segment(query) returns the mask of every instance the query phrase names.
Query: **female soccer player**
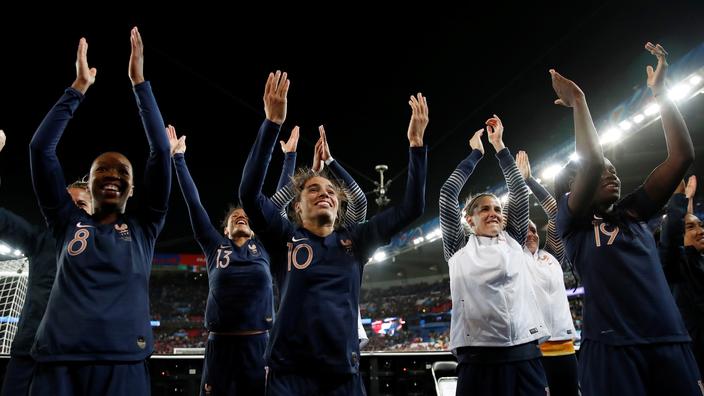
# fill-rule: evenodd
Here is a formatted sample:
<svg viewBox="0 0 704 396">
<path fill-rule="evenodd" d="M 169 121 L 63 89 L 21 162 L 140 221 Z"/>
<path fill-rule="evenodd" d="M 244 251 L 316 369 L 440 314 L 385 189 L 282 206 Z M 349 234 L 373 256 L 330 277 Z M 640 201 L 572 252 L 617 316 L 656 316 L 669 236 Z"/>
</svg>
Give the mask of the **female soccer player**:
<svg viewBox="0 0 704 396">
<path fill-rule="evenodd" d="M 575 137 L 578 162 L 569 162 L 555 180 L 555 191 L 558 198 L 558 232 L 565 244 L 568 259 L 575 265 L 584 286 L 584 323 L 579 363 L 580 384 L 583 395 L 657 395 L 662 394 L 701 395 L 697 366 L 690 347 L 690 339 L 664 276 L 654 239 L 646 223 L 668 200 L 694 158 L 692 142 L 685 124 L 674 102 L 668 99 L 664 83 L 667 65 L 665 49 L 647 42 L 646 49 L 658 59 L 657 69 L 647 66 L 647 82 L 659 107 L 667 146 L 667 159 L 654 169 L 641 186 L 620 201 L 620 181 L 612 164 L 604 158 L 583 91 L 573 82 L 551 69 L 553 87 L 558 97 L 554 103 L 572 108 L 575 122 Z"/>
<path fill-rule="evenodd" d="M 662 231 L 660 235 L 660 252 L 665 275 L 688 332 L 692 340 L 692 349 L 699 368 L 700 374 L 704 368 L 704 255 L 704 226 L 702 222 L 693 212 L 692 202 L 696 191 L 696 176 L 691 176 L 686 185 L 682 182 L 671 198 L 667 206 L 667 215 L 662 227 Z"/>
<path fill-rule="evenodd" d="M 144 178 L 144 205 L 134 212 L 125 213 L 126 202 L 133 192 L 133 172 L 131 163 L 124 155 L 114 152 L 101 153 L 92 163 L 88 182 L 94 211 L 91 216 L 75 206 L 66 192 L 62 170 L 56 154 L 56 147 L 64 130 L 90 86 L 95 82 L 96 69 L 88 67 L 86 39 L 80 39 L 76 63 L 77 78 L 47 115 L 37 130 L 30 144 L 30 155 L 33 184 L 41 209 L 57 241 L 58 272 L 45 314 L 41 322 L 31 354 L 38 362 L 30 392 L 34 395 L 64 395 L 87 394 L 114 395 L 146 395 L 151 393 L 146 359 L 153 350 L 153 336 L 150 324 L 148 284 L 155 241 L 164 223 L 171 184 L 170 151 L 164 124 L 149 83 L 145 81 L 143 71 L 143 43 L 136 26 L 131 32 L 131 52 L 129 73 L 150 147 Z"/>
<path fill-rule="evenodd" d="M 407 135 L 411 146 L 407 190 L 401 205 L 387 209 L 364 223 L 339 227 L 339 189 L 331 180 L 311 171 L 298 173 L 295 185 L 297 195 L 294 200 L 295 224 L 276 215 L 276 207 L 260 192 L 273 147 L 281 125 L 285 121 L 289 83 L 286 73 L 275 72 L 269 75 L 264 96 L 266 116 L 246 163 L 240 190 L 240 198 L 254 229 L 267 246 L 272 258 L 272 272 L 281 292 L 281 303 L 267 350 L 269 373 L 266 392 L 270 395 L 363 395 L 364 390 L 359 371 L 359 341 L 357 331 L 358 303 L 363 267 L 375 249 L 417 218 L 423 212 L 426 160 L 423 138 L 428 119 L 426 99 L 420 94 L 409 102 L 414 111 Z"/>
<path fill-rule="evenodd" d="M 542 355 L 541 362 L 544 367 L 551 395 L 578 396 L 578 378 L 576 354 L 573 342 L 576 332 L 566 292 L 562 267 L 564 260 L 564 246 L 557 233 L 556 226 L 557 204 L 555 200 L 543 186 L 532 177 L 529 160 L 526 152 L 520 151 L 516 157 L 517 166 L 527 185 L 541 205 L 548 218 L 545 248 L 539 249 L 539 237 L 535 223 L 530 221 L 524 250 L 530 259 L 529 271 L 533 278 L 533 288 L 547 328 L 551 335 L 549 339 L 540 345 Z"/>
<path fill-rule="evenodd" d="M 453 305 L 451 323 L 450 346 L 459 361 L 457 395 L 545 395 L 548 386 L 540 359 L 538 342 L 549 337 L 534 295 L 528 257 L 523 251 L 529 221 L 528 190 L 510 153 L 502 139 L 504 129 L 500 119 L 496 115 L 485 122 L 488 138 L 494 148 L 509 191 L 508 207 L 505 211 L 497 197 L 489 192 L 473 195 L 465 206 L 465 218 L 471 230 L 468 234 L 461 222 L 462 214 L 458 204 L 460 191 L 485 152 L 481 139 L 485 129 L 478 130 L 470 140 L 471 153 L 458 166 L 441 188 L 440 197 L 440 221 L 443 238 L 444 256 L 449 265 L 451 294 Z"/>
</svg>

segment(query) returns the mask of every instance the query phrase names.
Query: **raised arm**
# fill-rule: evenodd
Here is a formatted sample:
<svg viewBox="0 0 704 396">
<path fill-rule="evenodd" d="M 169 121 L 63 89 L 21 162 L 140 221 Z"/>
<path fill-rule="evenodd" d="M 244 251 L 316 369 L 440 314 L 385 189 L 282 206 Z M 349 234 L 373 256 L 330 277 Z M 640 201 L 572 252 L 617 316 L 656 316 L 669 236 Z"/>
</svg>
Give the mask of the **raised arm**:
<svg viewBox="0 0 704 396">
<path fill-rule="evenodd" d="M 296 167 L 296 153 L 299 136 L 299 128 L 295 127 L 292 131 L 288 141 L 284 142 L 283 140 L 280 141 L 281 147 L 284 154 L 284 162 L 276 190 L 278 191 L 285 187 L 292 180 Z"/>
<path fill-rule="evenodd" d="M 274 73 L 270 73 L 265 88 L 264 99 L 266 118 L 261 127 L 245 164 L 239 190 L 240 201 L 250 220 L 252 229 L 259 234 L 266 233 L 276 237 L 281 237 L 291 224 L 279 215 L 279 210 L 270 199 L 263 195 L 262 190 L 268 167 L 280 128 L 286 117 L 287 94 L 290 83 L 286 74 L 278 71 Z"/>
<path fill-rule="evenodd" d="M 469 145 L 472 150 L 469 156 L 462 161 L 452 173 L 448 179 L 441 187 L 439 201 L 440 209 L 439 211 L 440 215 L 439 219 L 441 228 L 444 258 L 447 261 L 460 249 L 466 244 L 467 240 L 462 222 L 462 210 L 459 200 L 460 192 L 479 161 L 483 157 L 484 149 L 481 139 L 485 129 L 481 129 L 475 133 L 469 141 Z"/>
<path fill-rule="evenodd" d="M 26 254 L 30 255 L 37 237 L 37 229 L 34 227 L 23 218 L 4 208 L 0 208 L 0 239 L 19 249 Z M 6 141 L 6 136 L 3 130 L 0 130 L 0 152 L 4 148 Z"/>
<path fill-rule="evenodd" d="M 411 97 L 409 104 L 412 109 L 412 115 L 408 130 L 409 147 L 409 161 L 407 182 L 404 197 L 400 204 L 391 207 L 372 217 L 368 222 L 362 223 L 361 227 L 357 228 L 361 243 L 363 254 L 368 258 L 379 245 L 389 242 L 391 237 L 409 225 L 423 213 L 425 205 L 425 188 L 427 168 L 427 151 L 424 145 L 423 140 L 428 121 L 428 110 L 427 99 L 419 92 L 416 97 Z"/>
<path fill-rule="evenodd" d="M 348 226 L 362 222 L 366 219 L 367 207 L 367 200 L 365 195 L 359 186 L 347 171 L 342 166 L 339 162 L 334 160 L 331 154 L 324 127 L 319 125 L 320 138 L 316 144 L 315 153 L 313 164 L 319 163 L 318 159 L 329 166 L 330 170 L 337 179 L 342 181 L 342 185 L 348 198 L 348 202 L 343 221 L 343 225 Z"/>
<path fill-rule="evenodd" d="M 528 189 L 523 179 L 509 150 L 505 146 L 502 139 L 504 129 L 502 121 L 495 115 L 486 121 L 486 127 L 488 134 L 488 139 L 496 151 L 496 157 L 498 161 L 508 188 L 508 203 L 505 216 L 506 220 L 506 232 L 521 245 L 523 245 L 527 236 L 529 217 L 529 196 Z"/>
<path fill-rule="evenodd" d="M 71 209 L 73 204 L 67 191 L 62 168 L 56 154 L 56 147 L 69 121 L 70 121 L 89 87 L 94 83 L 97 72 L 95 68 L 89 68 L 87 58 L 88 45 L 85 38 L 81 38 L 78 46 L 76 62 L 76 79 L 45 117 L 36 131 L 30 143 L 30 162 L 33 187 L 43 214 L 50 225 L 54 224 L 61 212 Z"/>
<path fill-rule="evenodd" d="M 168 125 L 167 130 L 171 150 L 173 163 L 176 170 L 177 180 L 186 204 L 195 238 L 204 251 L 210 251 L 221 239 L 221 235 L 212 224 L 207 213 L 200 200 L 198 191 L 188 169 L 185 158 L 186 144 L 186 136 L 184 135 L 178 138 L 174 126 Z"/>
<path fill-rule="evenodd" d="M 685 194 L 688 200 L 687 213 L 694 214 L 694 197 L 696 193 L 697 185 L 697 179 L 696 175 L 691 175 L 687 181 L 685 190 Z"/>
<path fill-rule="evenodd" d="M 694 160 L 694 148 L 686 125 L 674 101 L 668 98 L 665 86 L 665 77 L 668 65 L 666 59 L 667 53 L 660 44 L 654 45 L 648 41 L 644 47 L 657 58 L 657 66 L 655 70 L 648 64 L 647 69 L 647 84 L 651 90 L 656 101 L 660 108 L 661 121 L 664 130 L 667 149 L 667 159 L 656 167 L 647 178 L 644 184 L 645 191 L 658 208 L 665 204 L 679 183 Z"/>
<path fill-rule="evenodd" d="M 553 256 L 561 263 L 565 256 L 564 247 L 561 238 L 559 238 L 556 225 L 557 209 L 557 204 L 554 198 L 539 182 L 532 177 L 528 155 L 523 151 L 519 151 L 516 157 L 516 163 L 521 174 L 525 180 L 527 185 L 541 205 L 548 219 L 546 238 L 544 249 Z"/>
<path fill-rule="evenodd" d="M 144 51 L 142 39 L 138 30 L 135 26 L 131 31 L 131 52 L 129 66 L 129 76 L 132 83 L 140 115 L 146 134 L 150 151 L 146 164 L 144 178 L 144 193 L 146 205 L 145 213 L 148 213 L 148 221 L 161 225 L 165 217 L 170 193 L 171 181 L 170 147 L 163 120 L 150 86 L 149 82 L 145 81 L 143 70 L 144 60 Z"/>
<path fill-rule="evenodd" d="M 590 212 L 593 198 L 600 181 L 604 166 L 603 152 L 587 104 L 584 93 L 574 82 L 562 76 L 555 70 L 551 69 L 552 86 L 559 98 L 555 100 L 555 104 L 573 108 L 576 153 L 579 157 L 580 170 L 575 177 L 568 200 L 568 207 L 573 215 L 580 217 Z"/>
<path fill-rule="evenodd" d="M 279 211 L 282 218 L 287 218 L 287 205 L 295 198 L 295 192 L 292 184 L 292 180 L 296 167 L 296 152 L 299 135 L 299 127 L 295 126 L 287 142 L 280 141 L 281 147 L 285 156 L 284 161 L 276 192 L 270 198 Z"/>
<path fill-rule="evenodd" d="M 683 259 L 684 249 L 685 218 L 687 207 L 687 198 L 685 194 L 685 185 L 683 180 L 670 199 L 667 206 L 666 212 L 666 216 L 661 226 L 659 253 L 664 271 L 669 283 L 677 281 L 679 277 L 678 262 Z"/>
</svg>

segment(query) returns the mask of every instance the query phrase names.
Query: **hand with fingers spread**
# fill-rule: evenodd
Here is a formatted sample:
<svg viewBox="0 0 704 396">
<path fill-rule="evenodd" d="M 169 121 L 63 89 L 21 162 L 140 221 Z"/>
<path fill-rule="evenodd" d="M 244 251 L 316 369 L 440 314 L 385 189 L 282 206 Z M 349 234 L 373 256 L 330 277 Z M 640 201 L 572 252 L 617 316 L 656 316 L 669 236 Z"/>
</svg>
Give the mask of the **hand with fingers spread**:
<svg viewBox="0 0 704 396">
<path fill-rule="evenodd" d="M 645 45 L 645 49 L 657 58 L 657 65 L 655 71 L 651 65 L 646 66 L 647 78 L 647 84 L 654 96 L 658 96 L 665 91 L 665 77 L 668 66 L 666 58 L 668 54 L 666 50 L 659 44 L 655 45 L 648 41 Z"/>
<path fill-rule="evenodd" d="M 294 127 L 288 140 L 288 141 L 284 142 L 283 140 L 280 140 L 281 149 L 284 154 L 289 153 L 295 153 L 297 149 L 297 146 L 299 138 L 299 126 Z"/>
<path fill-rule="evenodd" d="M 494 114 L 492 118 L 488 119 L 485 124 L 486 124 L 486 129 L 489 141 L 495 149 L 497 153 L 502 150 L 505 146 L 502 139 L 503 135 L 504 128 L 502 123 L 498 116 Z"/>
<path fill-rule="evenodd" d="M 94 84 L 97 72 L 97 68 L 89 68 L 87 57 L 88 44 L 85 38 L 81 38 L 78 46 L 76 62 L 76 79 L 71 87 L 84 94 L 91 85 Z"/>
<path fill-rule="evenodd" d="M 266 118 L 270 121 L 279 125 L 282 125 L 285 120 L 287 111 L 287 95 L 290 84 L 286 72 L 276 71 L 276 73 L 270 73 L 267 80 L 263 99 L 264 101 Z"/>
<path fill-rule="evenodd" d="M 531 170 L 530 165 L 527 153 L 524 151 L 519 151 L 516 157 L 516 164 L 524 180 L 530 179 L 531 175 Z"/>
<path fill-rule="evenodd" d="M 427 98 L 422 95 L 422 93 L 418 93 L 417 96 L 411 96 L 409 102 L 412 109 L 412 115 L 407 134 L 410 145 L 410 147 L 422 147 L 424 134 L 429 121 L 428 114 L 428 109 Z"/>
<path fill-rule="evenodd" d="M 186 139 L 186 135 L 184 135 L 179 138 L 177 136 L 175 128 L 171 125 L 168 125 L 166 129 L 170 145 L 171 151 L 171 155 L 179 153 L 183 154 L 186 150 L 186 145 L 185 141 Z"/>
<path fill-rule="evenodd" d="M 469 141 L 469 144 L 472 150 L 479 150 L 482 154 L 483 155 L 485 151 L 484 150 L 483 144 L 481 140 L 482 135 L 483 137 L 484 129 L 479 129 L 481 130 L 476 131 Z"/>
<path fill-rule="evenodd" d="M 573 81 L 566 78 L 553 69 L 549 70 L 551 76 L 553 88 L 558 97 L 554 102 L 556 104 L 572 108 L 576 105 L 578 101 L 583 101 L 585 97 L 583 92 Z"/>
<path fill-rule="evenodd" d="M 137 85 L 145 81 L 143 69 L 144 65 L 144 58 L 143 53 L 144 51 L 142 39 L 137 27 L 133 27 L 130 33 L 131 51 L 128 74 L 133 86 Z"/>
</svg>

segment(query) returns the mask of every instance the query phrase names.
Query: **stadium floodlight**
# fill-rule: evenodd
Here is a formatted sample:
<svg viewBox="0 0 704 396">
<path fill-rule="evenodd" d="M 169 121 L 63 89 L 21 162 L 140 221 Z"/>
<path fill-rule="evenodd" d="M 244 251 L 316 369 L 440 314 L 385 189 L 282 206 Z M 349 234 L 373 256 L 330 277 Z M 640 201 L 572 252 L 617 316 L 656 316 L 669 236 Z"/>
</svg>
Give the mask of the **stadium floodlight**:
<svg viewBox="0 0 704 396">
<path fill-rule="evenodd" d="M 431 241 L 432 241 L 441 237 L 442 233 L 441 229 L 439 228 L 435 228 L 434 230 L 427 234 L 429 235 L 426 236 L 426 240 Z"/>
<path fill-rule="evenodd" d="M 380 250 L 373 254 L 373 260 L 376 262 L 381 262 L 387 258 L 387 254 L 383 251 Z"/>
<path fill-rule="evenodd" d="M 693 87 L 688 84 L 683 82 L 677 85 L 671 89 L 668 93 L 668 97 L 674 101 L 678 101 L 686 97 Z"/>
<path fill-rule="evenodd" d="M 605 133 L 600 136 L 600 142 L 602 145 L 616 142 L 621 138 L 622 134 L 621 130 L 620 130 L 616 128 L 612 128 L 608 130 Z"/>
<path fill-rule="evenodd" d="M 698 75 L 694 74 L 689 80 L 689 84 L 692 84 L 690 85 L 695 86 L 699 84 L 702 80 L 702 78 Z"/>
<path fill-rule="evenodd" d="M 16 249 L 14 249 L 13 253 L 16 257 L 20 257 L 24 255 L 23 254 L 20 250 Z"/>
<path fill-rule="evenodd" d="M 575 152 L 574 152 L 569 156 L 569 160 L 572 161 L 578 161 L 579 159 L 579 155 Z"/>
<path fill-rule="evenodd" d="M 12 251 L 12 249 L 8 246 L 4 244 L 0 244 L 0 254 L 7 255 L 9 255 Z"/>
<path fill-rule="evenodd" d="M 638 113 L 633 116 L 633 121 L 638 124 L 642 122 L 645 118 L 644 114 Z"/>
<path fill-rule="evenodd" d="M 653 103 L 649 105 L 644 109 L 644 114 L 648 116 L 650 116 L 655 114 L 659 112 L 660 108 L 659 104 Z"/>
<path fill-rule="evenodd" d="M 504 205 L 508 203 L 509 198 L 508 193 L 504 194 L 503 194 L 500 198 L 502 204 Z"/>
<path fill-rule="evenodd" d="M 542 177 L 543 179 L 552 181 L 556 175 L 557 176 L 560 173 L 562 168 L 559 164 L 555 164 L 548 166 L 542 173 Z"/>
<path fill-rule="evenodd" d="M 632 125 L 629 121 L 625 120 L 623 121 L 621 121 L 618 125 L 621 130 L 625 131 L 629 130 L 632 126 Z"/>
<path fill-rule="evenodd" d="M 421 236 L 422 237 L 418 237 L 414 239 L 413 240 L 413 244 L 416 245 L 420 244 L 425 241 L 425 238 Z"/>
</svg>

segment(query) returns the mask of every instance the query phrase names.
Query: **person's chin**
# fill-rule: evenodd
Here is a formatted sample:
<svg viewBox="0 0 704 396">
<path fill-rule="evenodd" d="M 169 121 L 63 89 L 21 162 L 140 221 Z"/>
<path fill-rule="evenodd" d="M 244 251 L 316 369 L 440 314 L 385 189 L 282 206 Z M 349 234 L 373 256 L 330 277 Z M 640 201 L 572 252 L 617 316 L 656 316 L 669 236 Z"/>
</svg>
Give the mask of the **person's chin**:
<svg viewBox="0 0 704 396">
<path fill-rule="evenodd" d="M 699 243 L 695 244 L 695 247 L 699 253 L 704 253 L 704 243 Z"/>
</svg>

